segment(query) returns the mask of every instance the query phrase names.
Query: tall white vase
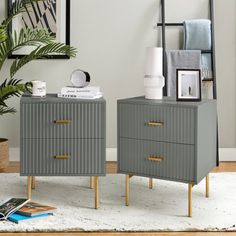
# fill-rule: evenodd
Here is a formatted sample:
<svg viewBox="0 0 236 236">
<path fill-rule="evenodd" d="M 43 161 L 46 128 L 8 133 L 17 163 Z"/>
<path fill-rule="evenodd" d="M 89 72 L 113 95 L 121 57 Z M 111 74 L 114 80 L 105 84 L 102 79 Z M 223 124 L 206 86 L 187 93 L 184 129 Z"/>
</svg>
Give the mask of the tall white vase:
<svg viewBox="0 0 236 236">
<path fill-rule="evenodd" d="M 163 97 L 163 88 L 165 85 L 165 80 L 163 76 L 163 50 L 162 48 L 154 47 L 148 47 L 146 53 L 146 57 L 145 74 L 144 78 L 145 94 L 146 99 L 162 99 Z"/>
<path fill-rule="evenodd" d="M 145 96 L 146 99 L 163 99 L 163 88 L 165 85 L 165 80 L 163 76 L 158 76 L 154 78 L 144 78 Z"/>
</svg>

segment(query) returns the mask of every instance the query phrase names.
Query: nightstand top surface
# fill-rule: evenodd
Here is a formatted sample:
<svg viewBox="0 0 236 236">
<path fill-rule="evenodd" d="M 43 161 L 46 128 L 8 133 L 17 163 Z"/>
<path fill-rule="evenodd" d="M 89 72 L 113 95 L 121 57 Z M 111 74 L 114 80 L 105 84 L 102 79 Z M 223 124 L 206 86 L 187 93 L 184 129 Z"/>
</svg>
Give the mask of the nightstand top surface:
<svg viewBox="0 0 236 236">
<path fill-rule="evenodd" d="M 139 97 L 135 97 L 131 98 L 123 99 L 118 100 L 119 103 L 130 103 L 148 105 L 165 105 L 182 106 L 193 107 L 197 107 L 206 103 L 216 103 L 216 100 L 204 99 L 202 101 L 198 102 L 184 102 L 176 101 L 176 99 L 172 97 L 163 97 L 163 99 L 161 100 L 155 100 L 145 99 L 144 95 Z"/>
<path fill-rule="evenodd" d="M 21 99 L 21 102 L 25 102 L 34 103 L 49 102 L 66 103 L 101 103 L 105 102 L 105 100 L 104 98 L 94 99 L 81 99 L 67 98 L 63 98 L 57 97 L 57 94 L 47 94 L 46 97 L 33 97 L 30 95 L 23 95 Z"/>
</svg>

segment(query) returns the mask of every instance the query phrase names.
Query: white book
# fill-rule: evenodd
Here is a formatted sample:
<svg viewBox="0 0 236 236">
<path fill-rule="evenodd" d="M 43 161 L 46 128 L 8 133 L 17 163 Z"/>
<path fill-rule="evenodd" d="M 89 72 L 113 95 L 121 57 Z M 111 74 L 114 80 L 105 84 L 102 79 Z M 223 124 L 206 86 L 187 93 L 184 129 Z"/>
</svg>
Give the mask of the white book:
<svg viewBox="0 0 236 236">
<path fill-rule="evenodd" d="M 77 99 L 90 99 L 88 100 L 92 99 L 90 100 L 94 99 L 98 99 L 103 97 L 103 95 L 104 94 L 100 93 L 96 95 L 90 96 L 74 95 L 67 95 L 59 93 L 58 92 L 58 97 L 64 98 Z"/>
<path fill-rule="evenodd" d="M 80 91 L 78 92 L 67 92 L 65 93 L 61 92 L 61 95 L 68 96 L 74 96 L 72 95 L 81 96 L 89 96 L 87 97 L 99 95 L 102 93 L 100 92 L 95 92 L 91 91 L 91 92 L 86 91 L 82 91 L 82 92 Z"/>
<path fill-rule="evenodd" d="M 94 86 L 89 86 L 81 88 L 73 86 L 66 86 L 68 87 L 63 87 L 61 90 L 61 94 L 65 94 L 69 93 L 74 94 L 72 93 L 77 93 L 81 92 L 79 93 L 91 92 L 96 93 L 100 92 L 100 87 Z"/>
</svg>

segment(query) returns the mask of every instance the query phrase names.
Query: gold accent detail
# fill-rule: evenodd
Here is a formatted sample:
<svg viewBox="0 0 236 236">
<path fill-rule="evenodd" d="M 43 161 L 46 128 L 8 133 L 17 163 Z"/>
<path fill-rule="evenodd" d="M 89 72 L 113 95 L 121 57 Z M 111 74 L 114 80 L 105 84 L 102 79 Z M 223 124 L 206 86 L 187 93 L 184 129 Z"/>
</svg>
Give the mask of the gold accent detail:
<svg viewBox="0 0 236 236">
<path fill-rule="evenodd" d="M 73 121 L 69 120 L 55 120 L 54 123 L 57 124 L 69 124 Z"/>
<path fill-rule="evenodd" d="M 31 188 L 34 189 L 35 189 L 35 176 L 32 176 Z"/>
<path fill-rule="evenodd" d="M 192 217 L 192 190 L 193 184 L 189 183 L 188 186 L 188 217 Z"/>
<path fill-rule="evenodd" d="M 95 193 L 95 209 L 98 209 L 98 199 L 99 195 L 98 188 L 98 176 L 95 176 L 94 179 Z"/>
<path fill-rule="evenodd" d="M 155 156 L 151 156 L 147 158 L 148 161 L 152 161 L 161 162 L 165 159 L 163 157 Z"/>
<path fill-rule="evenodd" d="M 149 189 L 153 189 L 153 179 L 151 178 L 149 178 Z"/>
<path fill-rule="evenodd" d="M 128 206 L 129 206 L 129 183 L 130 175 L 126 175 L 126 180 L 125 195 L 125 205 Z"/>
<path fill-rule="evenodd" d="M 27 198 L 30 199 L 31 199 L 32 196 L 31 187 L 32 180 L 30 179 L 33 177 L 29 176 L 27 178 Z"/>
<path fill-rule="evenodd" d="M 70 156 L 68 155 L 55 155 L 54 157 L 55 159 L 64 160 L 70 159 Z"/>
<path fill-rule="evenodd" d="M 209 196 L 209 173 L 206 177 L 206 192 L 205 195 L 206 193 L 206 198 L 210 197 Z"/>
<path fill-rule="evenodd" d="M 93 189 L 94 187 L 94 182 L 92 181 L 94 181 L 92 176 L 90 176 L 90 188 Z"/>
<path fill-rule="evenodd" d="M 164 126 L 164 122 L 155 121 L 151 121 L 147 123 L 148 126 L 159 127 L 160 127 Z"/>
</svg>

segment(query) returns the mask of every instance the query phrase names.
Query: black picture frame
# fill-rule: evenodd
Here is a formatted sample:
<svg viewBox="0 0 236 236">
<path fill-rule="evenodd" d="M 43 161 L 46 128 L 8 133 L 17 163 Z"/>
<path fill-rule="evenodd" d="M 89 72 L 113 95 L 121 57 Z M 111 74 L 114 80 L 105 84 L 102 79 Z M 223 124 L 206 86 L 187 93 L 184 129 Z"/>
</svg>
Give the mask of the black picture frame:
<svg viewBox="0 0 236 236">
<path fill-rule="evenodd" d="M 201 70 L 199 69 L 177 69 L 176 72 L 176 79 L 177 77 L 176 84 L 176 99 L 177 101 L 194 102 L 198 102 L 202 100 L 201 83 Z M 185 81 L 188 80 L 188 82 Z M 188 84 L 185 83 L 190 83 Z M 193 93 L 192 95 L 190 94 Z"/>
<path fill-rule="evenodd" d="M 64 0 L 65 2 L 66 7 L 65 8 L 65 42 L 62 42 L 70 46 L 70 11 L 71 5 L 70 0 Z M 70 57 L 66 55 L 61 55 L 62 54 L 58 55 L 51 55 L 43 59 L 70 59 Z M 12 54 L 7 58 L 12 59 L 21 58 L 28 54 Z M 9 17 L 11 7 L 13 2 L 12 0 L 6 0 L 7 2 L 7 13 Z M 10 24 L 9 27 L 9 31 L 12 32 L 12 24 Z"/>
</svg>

